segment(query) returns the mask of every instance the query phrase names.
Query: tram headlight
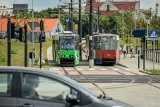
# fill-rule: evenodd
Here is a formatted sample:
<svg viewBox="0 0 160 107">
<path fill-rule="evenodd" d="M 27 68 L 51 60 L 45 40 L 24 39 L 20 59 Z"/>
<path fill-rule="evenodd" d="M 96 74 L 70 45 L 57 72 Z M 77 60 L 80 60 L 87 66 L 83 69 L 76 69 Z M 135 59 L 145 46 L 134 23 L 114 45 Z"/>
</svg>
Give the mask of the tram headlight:
<svg viewBox="0 0 160 107">
<path fill-rule="evenodd" d="M 70 55 L 70 58 L 74 58 L 74 55 Z"/>
<path fill-rule="evenodd" d="M 61 55 L 61 58 L 64 58 L 65 56 L 66 55 Z"/>
</svg>

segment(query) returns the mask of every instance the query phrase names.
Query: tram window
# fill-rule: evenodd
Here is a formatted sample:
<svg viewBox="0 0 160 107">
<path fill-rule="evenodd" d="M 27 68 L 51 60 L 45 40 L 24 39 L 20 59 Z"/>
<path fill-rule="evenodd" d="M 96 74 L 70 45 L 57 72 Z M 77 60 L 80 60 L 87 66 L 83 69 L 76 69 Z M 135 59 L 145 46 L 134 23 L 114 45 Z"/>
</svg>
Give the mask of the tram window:
<svg viewBox="0 0 160 107">
<path fill-rule="evenodd" d="M 101 49 L 101 43 L 97 42 L 96 44 L 95 42 L 94 48 L 97 49 Z"/>
<path fill-rule="evenodd" d="M 102 42 L 106 42 L 107 41 L 107 37 L 102 37 Z"/>
</svg>

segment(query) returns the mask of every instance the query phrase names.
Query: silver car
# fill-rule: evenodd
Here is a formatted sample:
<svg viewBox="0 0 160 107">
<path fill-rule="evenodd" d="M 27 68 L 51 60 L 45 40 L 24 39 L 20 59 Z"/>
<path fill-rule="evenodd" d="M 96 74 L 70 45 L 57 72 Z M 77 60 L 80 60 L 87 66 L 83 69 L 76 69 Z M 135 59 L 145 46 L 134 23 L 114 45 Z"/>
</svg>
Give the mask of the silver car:
<svg viewBox="0 0 160 107">
<path fill-rule="evenodd" d="M 102 95 L 98 96 L 93 92 L 78 83 L 71 79 L 67 77 L 57 73 L 45 70 L 39 69 L 20 67 L 0 67 L 0 107 L 133 107 L 127 104 Z"/>
</svg>

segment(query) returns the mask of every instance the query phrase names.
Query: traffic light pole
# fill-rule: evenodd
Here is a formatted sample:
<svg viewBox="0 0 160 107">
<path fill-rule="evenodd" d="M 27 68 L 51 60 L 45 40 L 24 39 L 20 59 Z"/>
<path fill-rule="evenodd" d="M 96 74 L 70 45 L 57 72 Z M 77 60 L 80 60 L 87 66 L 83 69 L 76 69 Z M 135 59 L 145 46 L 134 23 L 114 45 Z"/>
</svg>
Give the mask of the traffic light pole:
<svg viewBox="0 0 160 107">
<path fill-rule="evenodd" d="M 80 44 L 82 41 L 82 24 L 81 11 L 81 0 L 79 0 L 79 22 L 78 31 L 80 40 Z M 81 44 L 79 49 L 80 51 L 80 61 L 82 61 L 82 45 Z"/>
<path fill-rule="evenodd" d="M 143 70 L 145 70 L 145 45 L 146 39 L 144 35 L 143 40 Z"/>
<path fill-rule="evenodd" d="M 25 38 L 24 45 L 25 43 L 25 48 L 24 53 L 25 51 L 24 60 L 25 58 L 24 62 L 24 66 L 27 67 L 28 63 L 28 54 L 27 56 L 28 51 L 28 47 L 27 34 L 27 25 L 25 23 L 24 27 L 25 33 Z"/>
<path fill-rule="evenodd" d="M 10 66 L 11 66 L 11 19 L 9 17 L 7 27 L 7 36 L 8 40 L 7 38 L 8 46 L 8 54 L 7 57 L 8 55 L 7 65 Z"/>
<path fill-rule="evenodd" d="M 92 68 L 93 66 L 93 0 L 90 0 L 90 8 L 89 21 L 89 68 Z"/>
<path fill-rule="evenodd" d="M 39 56 L 40 54 L 40 59 L 38 60 L 40 60 L 39 64 L 40 62 L 40 70 L 42 67 L 42 32 L 41 30 L 40 39 L 40 51 Z"/>
<path fill-rule="evenodd" d="M 44 27 L 42 19 L 41 19 L 40 23 L 40 27 L 41 33 L 39 39 L 40 37 L 40 51 L 39 56 L 40 54 L 40 59 L 38 60 L 40 60 L 39 64 L 40 62 L 40 70 L 42 67 L 42 36 L 44 29 Z"/>
</svg>

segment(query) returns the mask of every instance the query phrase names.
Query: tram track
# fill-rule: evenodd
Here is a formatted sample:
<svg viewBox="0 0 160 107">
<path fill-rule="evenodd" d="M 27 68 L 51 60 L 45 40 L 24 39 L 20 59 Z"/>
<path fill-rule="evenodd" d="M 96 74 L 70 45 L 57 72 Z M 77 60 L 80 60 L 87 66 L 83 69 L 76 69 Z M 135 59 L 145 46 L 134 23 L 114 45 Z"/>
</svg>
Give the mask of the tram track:
<svg viewBox="0 0 160 107">
<path fill-rule="evenodd" d="M 78 70 L 74 67 L 72 68 L 77 71 L 79 75 L 80 78 L 85 78 L 88 82 L 92 84 L 99 89 L 102 93 L 104 98 L 107 97 L 106 94 L 101 87 L 98 86 L 95 82 L 91 80 Z M 66 74 L 67 75 L 72 79 L 73 79 L 72 76 L 74 75 L 71 75 L 67 72 L 68 71 L 63 68 L 65 67 L 62 67 L 64 71 Z M 75 79 L 74 78 L 74 80 L 75 80 Z"/>
<path fill-rule="evenodd" d="M 98 83 L 158 83 L 160 82 L 160 78 L 159 77 L 155 78 L 152 77 L 147 75 L 140 75 L 136 73 L 132 72 L 129 72 L 127 69 L 126 71 L 134 75 L 127 75 L 124 73 L 114 69 L 113 67 L 111 68 L 107 67 L 107 69 L 109 69 L 121 75 L 110 74 L 112 75 L 104 74 L 84 74 L 80 71 L 78 70 L 74 67 L 72 67 L 72 70 L 70 69 L 72 72 L 69 71 L 68 68 L 63 68 L 66 76 L 67 76 L 77 81 L 78 82 L 83 83 L 87 83 L 89 82 L 88 79 L 93 82 Z M 123 68 L 121 68 L 122 71 L 126 70 Z"/>
<path fill-rule="evenodd" d="M 117 85 L 113 87 L 103 87 L 99 88 L 102 90 L 107 89 L 122 88 L 127 87 L 132 87 L 127 85 L 129 84 L 126 83 L 141 83 L 141 85 L 146 84 L 147 84 L 158 89 L 160 89 L 160 87 L 157 86 L 152 83 L 160 83 L 160 78 L 159 75 L 156 79 L 156 82 L 155 80 L 153 81 L 149 78 L 152 78 L 148 75 L 140 75 L 134 72 L 130 72 L 131 73 L 134 75 L 127 75 L 123 73 L 116 70 L 114 70 L 110 68 L 110 70 L 112 70 L 120 74 L 121 75 L 107 75 L 101 74 L 103 75 L 97 74 L 99 75 L 91 74 L 85 75 L 80 71 L 74 67 L 72 67 L 72 70 L 74 70 L 74 72 L 78 72 L 74 74 L 70 74 L 64 67 L 62 67 L 65 73 L 65 75 L 74 80 L 80 83 L 91 83 L 95 86 L 98 87 L 100 86 L 97 86 L 97 83 L 125 83 L 127 84 L 122 84 L 118 86 Z M 115 66 L 118 68 L 125 71 L 129 72 L 128 70 L 125 69 L 118 66 L 119 67 Z M 142 79 L 138 81 L 135 80 L 138 79 Z M 92 89 L 96 90 L 95 88 Z M 148 78 L 149 82 L 147 80 Z"/>
<path fill-rule="evenodd" d="M 114 71 L 119 74 L 129 78 L 131 81 L 130 83 L 134 83 L 135 82 L 135 78 L 132 77 L 123 73 L 118 71 L 114 69 L 112 69 L 109 67 L 106 68 Z M 117 69 L 116 66 L 115 68 Z"/>
</svg>

